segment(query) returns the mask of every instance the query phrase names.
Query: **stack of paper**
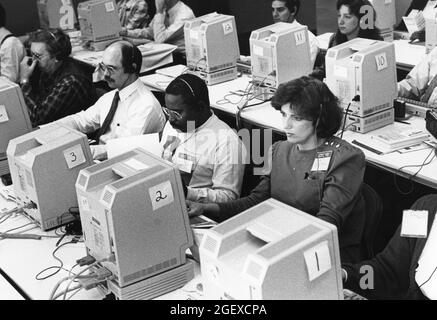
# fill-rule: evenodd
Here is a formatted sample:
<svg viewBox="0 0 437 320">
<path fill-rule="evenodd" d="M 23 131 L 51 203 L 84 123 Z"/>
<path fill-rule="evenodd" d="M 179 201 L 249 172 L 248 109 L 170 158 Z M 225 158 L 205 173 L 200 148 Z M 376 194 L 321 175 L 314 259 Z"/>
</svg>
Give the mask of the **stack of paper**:
<svg viewBox="0 0 437 320">
<path fill-rule="evenodd" d="M 405 24 L 409 33 L 411 34 L 414 32 L 419 31 L 425 28 L 425 19 L 422 11 L 414 10 L 412 10 L 408 16 L 403 18 Z"/>
</svg>

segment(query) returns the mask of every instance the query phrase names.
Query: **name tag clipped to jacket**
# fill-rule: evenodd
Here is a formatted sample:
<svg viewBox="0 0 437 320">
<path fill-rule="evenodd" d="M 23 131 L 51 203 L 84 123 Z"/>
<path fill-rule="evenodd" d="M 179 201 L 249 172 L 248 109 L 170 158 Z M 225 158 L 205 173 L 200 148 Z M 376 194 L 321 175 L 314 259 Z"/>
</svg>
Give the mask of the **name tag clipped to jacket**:
<svg viewBox="0 0 437 320">
<path fill-rule="evenodd" d="M 402 223 L 401 230 L 401 237 L 422 238 L 427 238 L 428 216 L 428 210 L 418 210 L 420 211 L 413 210 L 404 210 L 403 213 Z"/>
<path fill-rule="evenodd" d="M 315 172 L 326 171 L 328 170 L 332 155 L 333 151 L 331 150 L 329 151 L 317 152 L 317 154 L 314 160 L 314 162 L 311 169 L 311 172 Z"/>
<path fill-rule="evenodd" d="M 187 173 L 191 173 L 193 171 L 194 167 L 195 158 L 192 156 L 188 155 L 184 153 L 179 153 L 174 159 L 175 164 L 178 166 L 179 170 Z"/>
</svg>

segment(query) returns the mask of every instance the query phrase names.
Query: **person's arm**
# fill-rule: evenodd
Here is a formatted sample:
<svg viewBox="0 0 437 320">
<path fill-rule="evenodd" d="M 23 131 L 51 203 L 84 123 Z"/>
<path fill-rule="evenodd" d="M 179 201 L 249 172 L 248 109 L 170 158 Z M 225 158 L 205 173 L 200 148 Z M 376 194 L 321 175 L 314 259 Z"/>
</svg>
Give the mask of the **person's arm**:
<svg viewBox="0 0 437 320">
<path fill-rule="evenodd" d="M 152 22 L 151 22 L 153 34 L 153 38 L 155 42 L 160 43 L 164 43 L 169 42 L 173 39 L 177 39 L 183 36 L 183 29 L 185 22 L 190 19 L 194 18 L 193 12 L 184 12 L 178 13 L 173 23 L 168 26 L 165 25 L 165 13 L 164 8 L 160 9 L 159 3 L 165 1 L 161 0 L 156 0 L 157 11 Z"/>
<path fill-rule="evenodd" d="M 417 239 L 400 237 L 400 226 L 384 250 L 372 259 L 355 264 L 343 264 L 342 266 L 347 275 L 347 279 L 344 284 L 344 287 L 369 299 L 402 299 L 405 295 L 408 289 L 410 281 L 409 274 L 413 253 Z"/>
<path fill-rule="evenodd" d="M 243 162 L 243 157 L 246 153 L 243 145 L 237 136 L 222 136 L 214 155 L 213 161 L 212 186 L 209 188 L 194 188 L 188 187 L 187 199 L 189 200 L 201 202 L 213 202 L 217 203 L 225 202 L 237 199 L 240 195 L 244 172 L 245 165 Z"/>
<path fill-rule="evenodd" d="M 357 202 L 360 198 L 365 168 L 365 158 L 362 151 L 350 145 L 340 145 L 334 152 L 331 161 L 330 167 L 326 175 L 324 182 L 321 202 L 319 211 L 317 217 L 335 225 L 340 232 L 342 226 L 348 217 L 352 212 Z"/>
<path fill-rule="evenodd" d="M 398 83 L 398 96 L 403 97 L 419 100 L 421 96 L 426 89 L 429 82 L 432 78 L 434 76 L 430 74 L 432 59 L 437 59 L 437 51 L 433 50 L 420 61 L 409 73 L 406 78 Z"/>
<path fill-rule="evenodd" d="M 148 5 L 146 1 L 145 0 L 143 1 L 138 1 L 130 8 L 130 12 L 128 18 L 127 16 L 127 21 L 123 27 L 124 27 L 129 30 L 134 29 L 142 28 L 143 26 L 147 26 L 148 18 L 149 18 L 148 11 Z"/>
<path fill-rule="evenodd" d="M 67 110 L 72 108 L 78 96 L 82 97 L 87 96 L 88 91 L 85 85 L 78 79 L 72 75 L 64 78 L 56 84 L 48 95 L 42 99 L 38 99 L 36 94 L 29 83 L 22 85 L 22 89 L 24 98 L 29 111 L 29 116 L 34 127 L 46 123 L 48 118 L 60 109 Z"/>
<path fill-rule="evenodd" d="M 22 44 L 18 39 L 12 37 L 7 39 L 6 39 L 1 47 L 0 52 L 1 61 L 0 62 L 0 75 L 4 76 L 13 82 L 18 83 L 20 80 L 20 63 L 24 57 L 25 53 L 24 48 Z"/>
</svg>

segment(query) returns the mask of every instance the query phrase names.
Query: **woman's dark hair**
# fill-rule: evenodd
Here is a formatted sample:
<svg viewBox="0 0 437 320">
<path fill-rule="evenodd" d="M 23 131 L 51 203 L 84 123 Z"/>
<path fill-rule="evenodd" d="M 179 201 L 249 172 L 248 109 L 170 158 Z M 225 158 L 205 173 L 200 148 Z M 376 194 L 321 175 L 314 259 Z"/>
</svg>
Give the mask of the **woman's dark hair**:
<svg viewBox="0 0 437 320">
<path fill-rule="evenodd" d="M 304 75 L 303 77 L 281 84 L 278 88 L 271 102 L 272 106 L 279 111 L 283 105 L 290 103 L 290 107 L 296 115 L 308 120 L 312 121 L 316 129 L 317 136 L 321 138 L 327 138 L 333 136 L 340 128 L 342 121 L 342 110 L 339 105 L 337 97 L 332 93 L 325 83 L 319 80 Z"/>
<path fill-rule="evenodd" d="M 58 29 L 44 30 L 38 30 L 31 33 L 28 41 L 29 45 L 34 42 L 46 43 L 47 49 L 51 56 L 55 57 L 58 61 L 62 61 L 66 59 L 70 56 L 72 49 L 70 39 L 68 35 L 61 29 L 57 28 Z"/>
<path fill-rule="evenodd" d="M 207 85 L 202 79 L 195 75 L 191 74 L 182 74 L 174 79 L 167 87 L 165 93 L 175 95 L 181 95 L 184 101 L 184 103 L 201 108 L 201 107 L 210 108 L 210 103 Z"/>
<path fill-rule="evenodd" d="M 363 38 L 375 40 L 384 40 L 380 37 L 379 30 L 375 25 L 376 17 L 376 13 L 371 3 L 367 0 L 338 0 L 336 7 L 338 12 L 343 5 L 349 8 L 351 14 L 357 17 L 359 22 L 359 30 L 358 37 Z M 360 12 L 360 9 L 364 6 L 369 6 L 373 11 L 373 18 L 374 16 L 373 26 L 365 29 L 361 28 L 361 20 L 367 12 L 366 11 Z M 330 46 L 337 45 L 348 41 L 347 37 L 343 34 L 338 29 L 334 36 L 331 42 Z"/>
</svg>

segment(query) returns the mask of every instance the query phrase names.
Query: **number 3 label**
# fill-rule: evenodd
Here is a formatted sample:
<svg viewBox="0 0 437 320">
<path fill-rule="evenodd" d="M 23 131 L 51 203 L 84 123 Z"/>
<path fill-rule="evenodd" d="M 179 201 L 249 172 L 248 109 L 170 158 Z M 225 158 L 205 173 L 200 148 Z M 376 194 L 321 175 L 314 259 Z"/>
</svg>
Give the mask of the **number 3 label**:
<svg viewBox="0 0 437 320">
<path fill-rule="evenodd" d="M 78 144 L 68 149 L 64 150 L 64 156 L 69 169 L 71 169 L 78 166 L 82 164 L 86 161 L 82 148 L 80 144 Z"/>
<path fill-rule="evenodd" d="M 387 56 L 386 58 L 386 53 L 382 53 L 380 54 L 375 56 L 376 61 L 377 71 L 380 71 L 388 67 Z"/>
</svg>

